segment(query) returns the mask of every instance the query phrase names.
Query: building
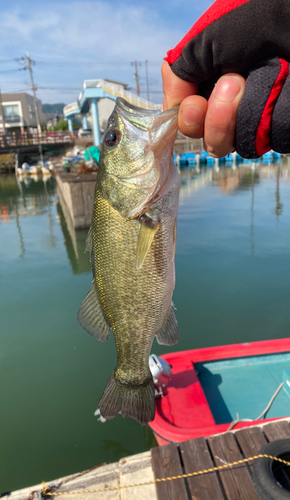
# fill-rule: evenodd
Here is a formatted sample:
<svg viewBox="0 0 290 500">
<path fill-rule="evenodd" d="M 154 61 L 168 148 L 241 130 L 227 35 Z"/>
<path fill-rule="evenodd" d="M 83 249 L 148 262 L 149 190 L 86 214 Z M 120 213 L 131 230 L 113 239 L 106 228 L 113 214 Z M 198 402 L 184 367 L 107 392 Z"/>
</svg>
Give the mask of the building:
<svg viewBox="0 0 290 500">
<path fill-rule="evenodd" d="M 37 124 L 36 117 L 33 98 L 29 93 L 2 93 L 2 106 L 4 114 L 5 127 L 7 132 L 24 132 L 25 130 L 28 132 L 32 129 L 37 129 Z M 42 111 L 42 102 L 37 98 L 37 106 L 39 118 L 41 126 L 46 126 L 46 116 Z M 0 132 L 3 131 L 3 119 L 1 114 L 0 117 Z"/>
</svg>

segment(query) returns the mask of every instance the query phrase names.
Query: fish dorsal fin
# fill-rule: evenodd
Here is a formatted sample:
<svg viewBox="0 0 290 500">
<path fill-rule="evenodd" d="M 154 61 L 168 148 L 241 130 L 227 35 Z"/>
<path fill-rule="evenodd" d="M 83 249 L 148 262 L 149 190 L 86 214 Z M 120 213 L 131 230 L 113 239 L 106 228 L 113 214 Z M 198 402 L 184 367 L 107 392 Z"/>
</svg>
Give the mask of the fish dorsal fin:
<svg viewBox="0 0 290 500">
<path fill-rule="evenodd" d="M 147 222 L 147 218 L 146 220 L 141 222 L 141 225 L 138 239 L 137 248 L 136 263 L 136 267 L 138 270 L 142 267 L 143 263 L 153 241 L 155 235 L 159 227 L 159 223 L 154 226 Z"/>
<path fill-rule="evenodd" d="M 77 319 L 81 327 L 98 340 L 103 342 L 107 340 L 109 336 L 110 330 L 110 326 L 107 321 L 105 317 L 98 299 L 96 288 L 94 281 L 90 290 L 87 294 L 80 307 L 78 312 Z"/>
</svg>

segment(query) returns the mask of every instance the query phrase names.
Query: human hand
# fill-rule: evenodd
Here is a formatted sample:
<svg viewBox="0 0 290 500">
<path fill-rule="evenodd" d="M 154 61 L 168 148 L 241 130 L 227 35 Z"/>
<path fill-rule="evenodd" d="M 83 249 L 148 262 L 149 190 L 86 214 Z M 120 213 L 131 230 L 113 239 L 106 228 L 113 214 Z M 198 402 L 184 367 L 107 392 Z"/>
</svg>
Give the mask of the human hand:
<svg viewBox="0 0 290 500">
<path fill-rule="evenodd" d="M 214 88 L 208 102 L 204 97 L 197 95 L 198 89 L 198 85 L 184 81 L 174 74 L 166 61 L 162 66 L 163 89 L 165 98 L 164 101 L 164 108 L 170 108 L 180 103 L 179 115 L 178 120 L 179 128 L 184 135 L 193 138 L 203 138 L 206 151 L 211 155 L 215 157 L 220 157 L 225 156 L 234 150 L 235 137 L 236 133 L 236 122 L 238 106 L 242 97 L 245 85 L 245 80 L 240 74 L 233 73 L 228 74 L 221 77 Z"/>
<path fill-rule="evenodd" d="M 207 151 L 214 156 L 221 156 L 228 153 L 235 147 L 238 153 L 247 158 L 259 157 L 271 148 L 282 153 L 290 153 L 290 79 L 289 74 L 290 40 L 288 33 L 290 22 L 290 4 L 288 0 L 217 0 L 195 24 L 176 47 L 168 52 L 166 60 L 162 68 L 164 91 L 168 107 L 180 103 L 179 123 L 181 131 L 191 137 L 203 137 Z M 208 102 L 203 97 L 208 98 Z"/>
</svg>

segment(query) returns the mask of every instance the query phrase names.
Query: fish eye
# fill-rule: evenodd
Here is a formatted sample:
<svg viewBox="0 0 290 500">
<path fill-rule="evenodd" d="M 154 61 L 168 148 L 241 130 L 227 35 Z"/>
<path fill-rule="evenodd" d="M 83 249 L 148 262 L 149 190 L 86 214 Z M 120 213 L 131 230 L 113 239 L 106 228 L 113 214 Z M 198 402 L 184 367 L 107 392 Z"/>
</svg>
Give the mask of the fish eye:
<svg viewBox="0 0 290 500">
<path fill-rule="evenodd" d="M 113 130 L 109 130 L 105 136 L 104 141 L 105 139 L 106 144 L 110 147 L 116 146 L 119 143 L 121 135 L 119 131 L 115 129 L 111 129 Z"/>
</svg>

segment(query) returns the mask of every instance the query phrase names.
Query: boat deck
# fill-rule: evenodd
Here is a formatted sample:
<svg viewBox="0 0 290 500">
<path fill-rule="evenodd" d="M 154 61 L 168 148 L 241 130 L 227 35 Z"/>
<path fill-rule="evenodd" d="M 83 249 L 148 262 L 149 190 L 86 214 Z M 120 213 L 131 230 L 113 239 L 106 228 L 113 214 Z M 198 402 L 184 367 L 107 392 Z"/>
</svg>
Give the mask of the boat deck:
<svg viewBox="0 0 290 500">
<path fill-rule="evenodd" d="M 177 447 L 174 443 L 152 449 L 152 463 L 155 479 L 165 478 L 207 469 L 217 466 L 223 465 L 259 454 L 261 448 L 269 442 L 279 439 L 290 438 L 290 430 L 289 419 L 285 419 L 260 426 L 254 426 L 205 438 L 198 438 L 181 443 Z M 188 478 L 156 483 L 157 500 L 188 500 L 193 498 L 197 500 L 258 500 L 252 479 L 252 463 L 243 463 L 225 470 Z"/>
<path fill-rule="evenodd" d="M 283 380 L 283 376 L 290 368 L 290 352 L 267 355 L 245 357 L 238 359 L 233 359 L 200 363 L 195 364 L 199 380 L 212 413 L 216 424 L 228 423 L 236 419 L 238 412 L 240 420 L 246 418 L 253 420 L 257 419 Z M 289 386 L 285 383 L 283 388 L 276 397 L 267 413 L 267 419 L 290 416 L 290 407 Z"/>
<path fill-rule="evenodd" d="M 270 421 L 288 417 L 290 413 L 290 338 L 199 349 L 165 354 L 162 358 L 171 365 L 172 375 L 165 388 L 163 397 L 156 400 L 156 413 L 154 421 L 149 424 L 160 446 L 171 442 L 181 442 L 200 437 L 210 436 L 227 431 L 231 423 L 238 420 L 237 428 L 241 429 L 248 426 L 264 424 Z"/>
</svg>

